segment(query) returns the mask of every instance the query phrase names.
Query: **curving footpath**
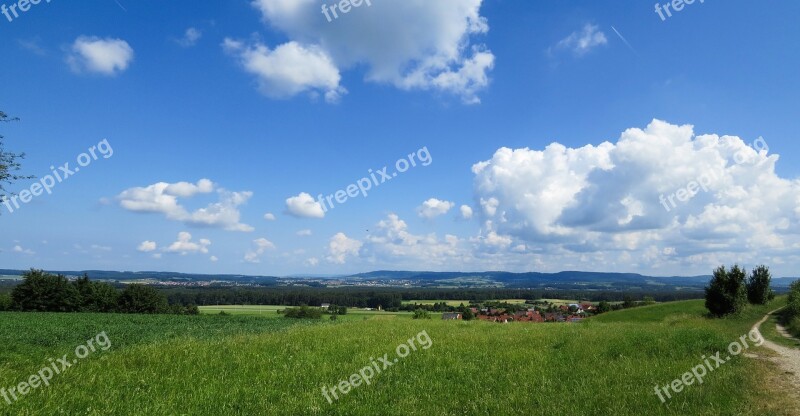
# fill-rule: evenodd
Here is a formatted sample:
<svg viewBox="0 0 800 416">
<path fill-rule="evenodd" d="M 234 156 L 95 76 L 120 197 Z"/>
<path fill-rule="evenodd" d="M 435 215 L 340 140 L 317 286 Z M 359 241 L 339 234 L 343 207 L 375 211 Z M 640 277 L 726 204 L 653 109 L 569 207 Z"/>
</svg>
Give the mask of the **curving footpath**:
<svg viewBox="0 0 800 416">
<path fill-rule="evenodd" d="M 760 327 L 771 315 L 781 309 L 779 309 L 771 312 L 753 326 L 752 330 L 758 332 L 764 340 L 763 347 L 767 347 L 775 352 L 778 356 L 765 358 L 776 363 L 794 383 L 795 385 L 800 384 L 800 349 L 793 349 L 779 345 L 765 338 L 760 332 Z M 791 338 L 782 326 L 778 325 L 778 332 L 785 336 Z"/>
</svg>

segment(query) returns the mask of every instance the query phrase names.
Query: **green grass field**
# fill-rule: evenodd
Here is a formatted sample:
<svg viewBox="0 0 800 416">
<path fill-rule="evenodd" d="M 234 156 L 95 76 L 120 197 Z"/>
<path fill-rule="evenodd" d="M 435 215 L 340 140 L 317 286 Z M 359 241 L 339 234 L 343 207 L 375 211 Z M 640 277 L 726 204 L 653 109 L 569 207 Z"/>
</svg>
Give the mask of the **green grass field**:
<svg viewBox="0 0 800 416">
<path fill-rule="evenodd" d="M 432 305 L 435 303 L 444 303 L 450 306 L 458 307 L 462 304 L 466 306 L 470 304 L 470 300 L 410 300 L 408 301 L 403 301 L 402 304 L 411 304 Z M 527 301 L 524 299 L 502 299 L 498 300 L 493 301 L 505 302 L 513 304 L 523 304 Z"/>
<path fill-rule="evenodd" d="M 279 310 L 284 310 L 288 306 L 266 305 L 223 305 L 219 306 L 199 306 L 201 314 L 210 315 L 217 315 L 223 311 L 231 315 L 250 316 L 257 316 L 265 318 L 280 319 L 286 319 L 283 315 L 278 313 Z M 372 319 L 392 319 L 400 317 L 410 318 L 414 313 L 408 312 L 392 312 L 360 309 L 356 308 L 348 308 L 347 315 L 337 315 L 337 321 L 346 321 Z M 433 318 L 441 318 L 441 313 L 430 313 Z M 323 315 L 321 320 L 330 320 L 330 315 Z"/>
<path fill-rule="evenodd" d="M 663 304 L 615 312 L 577 324 L 502 324 L 411 319 L 401 315 L 386 319 L 311 322 L 246 316 L 156 316 L 28 314 L 0 313 L 0 331 L 3 335 L 4 352 L 0 356 L 0 386 L 11 387 L 46 364 L 48 357 L 60 357 L 100 331 L 105 331 L 114 345 L 109 350 L 91 355 L 53 381 L 49 387 L 38 389 L 11 406 L 0 401 L 0 415 L 86 414 L 93 415 L 424 415 L 549 415 L 553 414 L 618 415 L 767 415 L 792 414 L 783 390 L 766 383 L 774 370 L 763 362 L 737 357 L 707 376 L 703 385 L 691 385 L 664 405 L 654 393 L 654 386 L 667 384 L 699 363 L 701 356 L 723 350 L 775 305 L 753 308 L 737 318 L 718 320 L 705 319 L 701 300 Z M 429 350 L 419 349 L 354 390 L 330 404 L 322 394 L 322 386 L 332 387 L 385 354 L 395 358 L 395 347 L 424 330 L 433 342 Z"/>
</svg>

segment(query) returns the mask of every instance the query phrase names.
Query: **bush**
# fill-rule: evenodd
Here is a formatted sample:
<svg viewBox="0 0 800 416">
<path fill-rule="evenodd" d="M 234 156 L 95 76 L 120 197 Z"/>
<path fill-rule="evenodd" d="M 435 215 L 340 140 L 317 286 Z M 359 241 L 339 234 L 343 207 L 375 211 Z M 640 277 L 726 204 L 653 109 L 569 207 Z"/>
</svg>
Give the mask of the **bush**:
<svg viewBox="0 0 800 416">
<path fill-rule="evenodd" d="M 155 289 L 151 287 L 139 284 L 131 284 L 121 294 L 119 300 L 119 311 L 123 313 L 131 313 L 152 314 L 165 313 L 169 311 L 166 297 Z"/>
<path fill-rule="evenodd" d="M 705 305 L 713 317 L 720 317 L 741 312 L 747 304 L 747 293 L 745 285 L 745 271 L 735 264 L 730 271 L 726 270 L 725 266 L 721 266 L 715 270 L 709 286 L 705 288 Z"/>
<path fill-rule="evenodd" d="M 11 310 L 11 302 L 12 304 L 11 296 L 8 294 L 0 294 L 0 311 L 7 311 Z"/>
<path fill-rule="evenodd" d="M 748 301 L 752 304 L 758 304 L 763 305 L 774 299 L 775 295 L 770 287 L 771 279 L 771 275 L 767 266 L 761 265 L 753 270 L 748 280 L 746 285 Z"/>
<path fill-rule="evenodd" d="M 284 310 L 284 314 L 286 318 L 303 319 L 320 319 L 322 315 L 322 310 L 315 308 L 311 308 L 307 306 L 302 306 L 298 308 L 288 308 Z"/>
<path fill-rule="evenodd" d="M 423 309 L 418 309 L 414 311 L 413 319 L 431 319 L 431 317 L 428 311 Z"/>
</svg>

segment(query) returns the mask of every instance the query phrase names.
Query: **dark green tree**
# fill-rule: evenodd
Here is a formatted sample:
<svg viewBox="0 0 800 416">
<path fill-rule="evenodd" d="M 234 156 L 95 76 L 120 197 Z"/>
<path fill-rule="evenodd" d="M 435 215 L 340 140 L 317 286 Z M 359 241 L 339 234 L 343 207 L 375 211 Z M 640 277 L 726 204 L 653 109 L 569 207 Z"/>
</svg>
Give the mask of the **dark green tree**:
<svg viewBox="0 0 800 416">
<path fill-rule="evenodd" d="M 723 266 L 718 267 L 714 272 L 708 287 L 705 288 L 705 305 L 713 317 L 721 317 L 741 312 L 747 304 L 747 292 L 745 282 L 746 272 L 737 265 L 734 265 L 729 271 Z"/>
<path fill-rule="evenodd" d="M 766 304 L 775 297 L 774 293 L 770 287 L 771 281 L 771 275 L 768 267 L 764 265 L 760 265 L 753 270 L 747 281 L 746 285 L 748 301 L 752 304 Z"/>
<path fill-rule="evenodd" d="M 119 300 L 119 311 L 123 313 L 152 314 L 164 313 L 168 312 L 168 305 L 166 297 L 154 288 L 139 284 L 130 284 L 121 294 Z"/>
<path fill-rule="evenodd" d="M 610 303 L 606 301 L 600 301 L 597 307 L 597 313 L 599 314 L 606 313 L 612 310 L 612 307 Z"/>
<path fill-rule="evenodd" d="M 63 276 L 46 273 L 41 270 L 31 270 L 23 274 L 23 281 L 12 290 L 12 308 L 17 310 L 26 311 L 59 312 L 72 312 L 81 310 L 82 299 L 79 291 Z"/>
<path fill-rule="evenodd" d="M 636 306 L 636 303 L 631 296 L 626 294 L 625 296 L 624 294 L 622 306 L 625 309 L 632 308 Z"/>
<path fill-rule="evenodd" d="M 98 282 L 91 282 L 91 299 L 88 305 L 90 311 L 105 313 L 117 312 L 119 308 L 119 304 L 120 292 L 110 284 Z M 84 305 L 87 305 L 85 298 L 84 300 Z"/>
</svg>

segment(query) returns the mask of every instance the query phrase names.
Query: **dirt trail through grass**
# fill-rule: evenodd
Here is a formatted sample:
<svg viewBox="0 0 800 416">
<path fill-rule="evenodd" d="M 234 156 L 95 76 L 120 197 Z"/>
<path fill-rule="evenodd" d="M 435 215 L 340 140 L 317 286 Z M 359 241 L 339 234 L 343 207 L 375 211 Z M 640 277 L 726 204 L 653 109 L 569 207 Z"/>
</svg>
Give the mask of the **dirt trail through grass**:
<svg viewBox="0 0 800 416">
<path fill-rule="evenodd" d="M 795 349 L 782 346 L 775 343 L 764 338 L 764 342 L 763 346 L 768 348 L 777 353 L 777 356 L 768 358 L 769 360 L 774 362 L 784 371 L 786 376 L 792 381 L 792 385 L 797 386 L 800 382 L 800 349 Z M 761 325 L 769 319 L 771 315 L 779 310 L 775 310 L 766 315 L 765 317 L 753 326 L 753 330 L 759 331 Z M 778 327 L 780 333 L 782 328 Z"/>
</svg>

